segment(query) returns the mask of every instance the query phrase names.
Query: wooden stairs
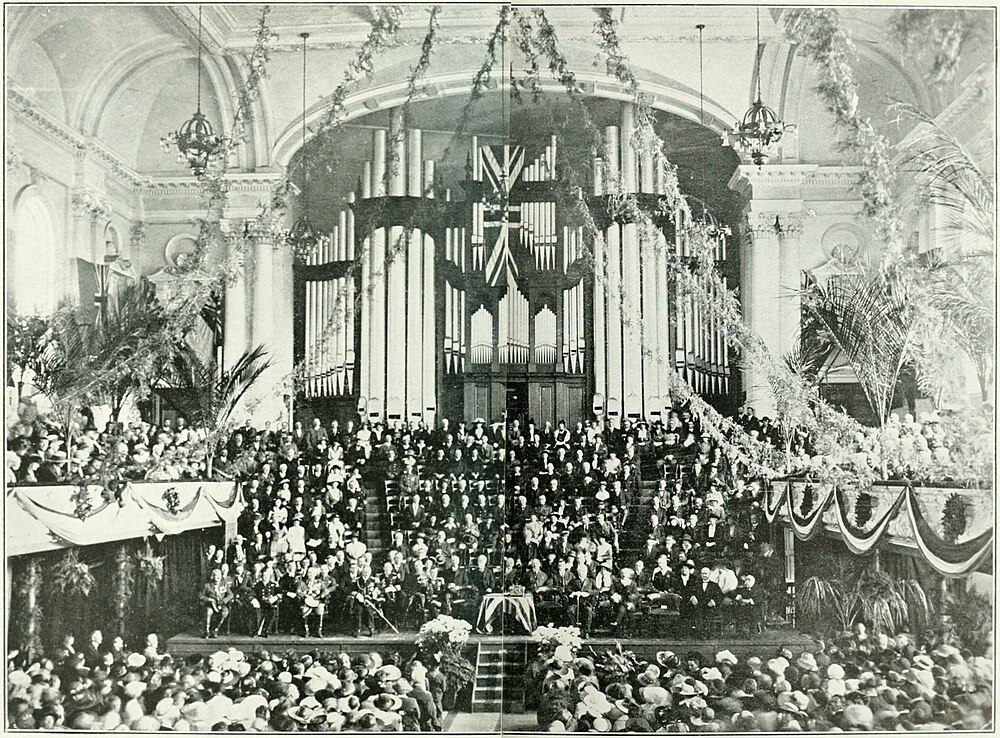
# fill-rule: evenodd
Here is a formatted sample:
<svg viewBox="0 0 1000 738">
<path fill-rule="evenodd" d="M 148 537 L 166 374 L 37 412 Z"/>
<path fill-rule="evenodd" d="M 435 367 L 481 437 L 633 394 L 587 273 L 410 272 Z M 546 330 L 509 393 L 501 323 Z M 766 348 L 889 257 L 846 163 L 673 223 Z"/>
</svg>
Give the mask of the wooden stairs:
<svg viewBox="0 0 1000 738">
<path fill-rule="evenodd" d="M 477 646 L 476 669 L 472 698 L 472 712 L 524 713 L 525 709 L 525 684 L 527 673 L 528 651 L 526 643 L 501 643 L 495 644 L 481 643 Z"/>
</svg>

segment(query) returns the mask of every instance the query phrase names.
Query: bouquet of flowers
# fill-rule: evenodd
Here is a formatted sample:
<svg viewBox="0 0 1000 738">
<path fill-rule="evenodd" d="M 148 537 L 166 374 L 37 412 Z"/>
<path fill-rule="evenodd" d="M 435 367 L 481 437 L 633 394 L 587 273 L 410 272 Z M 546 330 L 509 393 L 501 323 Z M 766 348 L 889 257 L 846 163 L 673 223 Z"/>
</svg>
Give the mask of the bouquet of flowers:
<svg viewBox="0 0 1000 738">
<path fill-rule="evenodd" d="M 475 667 L 462 653 L 462 649 L 468 641 L 472 628 L 471 624 L 466 621 L 445 615 L 440 615 L 422 626 L 417 636 L 416 643 L 420 657 L 439 661 L 442 673 L 446 676 L 449 687 L 459 691 L 472 681 L 475 675 Z"/>
<path fill-rule="evenodd" d="M 581 630 L 575 626 L 554 627 L 550 626 L 540 626 L 532 633 L 532 637 L 540 642 L 540 651 L 561 657 L 566 656 L 567 650 L 574 655 L 582 645 Z"/>
<path fill-rule="evenodd" d="M 416 641 L 418 648 L 431 651 L 450 649 L 455 650 L 461 649 L 468 641 L 472 628 L 471 624 L 466 621 L 445 615 L 440 615 L 421 626 Z"/>
</svg>

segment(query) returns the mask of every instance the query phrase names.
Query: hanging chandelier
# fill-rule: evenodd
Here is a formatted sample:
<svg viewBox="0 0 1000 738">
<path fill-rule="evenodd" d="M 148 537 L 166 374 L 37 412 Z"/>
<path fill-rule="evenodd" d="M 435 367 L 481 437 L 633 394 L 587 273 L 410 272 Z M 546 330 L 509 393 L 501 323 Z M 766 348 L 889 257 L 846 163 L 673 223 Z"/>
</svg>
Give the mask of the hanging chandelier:
<svg viewBox="0 0 1000 738">
<path fill-rule="evenodd" d="M 760 78 L 761 73 L 760 10 L 758 6 L 757 11 L 757 38 L 755 70 L 757 92 L 756 99 L 746 112 L 734 131 L 739 145 L 750 157 L 754 164 L 760 166 L 766 163 L 772 146 L 780 141 L 785 130 L 785 125 L 774 111 L 763 103 L 762 99 Z"/>
<path fill-rule="evenodd" d="M 220 146 L 221 138 L 215 134 L 211 124 L 202 112 L 200 107 L 201 97 L 202 42 L 202 7 L 198 6 L 198 53 L 197 76 L 197 109 L 193 116 L 181 125 L 178 130 L 161 139 L 161 144 L 168 150 L 175 145 L 178 151 L 178 162 L 187 165 L 194 176 L 199 177 L 203 175 L 212 156 L 216 154 Z"/>
<path fill-rule="evenodd" d="M 302 41 L 302 93 L 301 164 L 303 172 L 303 179 L 302 204 L 300 216 L 291 229 L 288 236 L 295 258 L 303 262 L 307 260 L 320 244 L 322 239 L 312 227 L 309 218 L 309 171 L 306 148 L 306 62 L 307 50 L 306 45 L 309 34 L 305 32 L 300 34 Z"/>
</svg>

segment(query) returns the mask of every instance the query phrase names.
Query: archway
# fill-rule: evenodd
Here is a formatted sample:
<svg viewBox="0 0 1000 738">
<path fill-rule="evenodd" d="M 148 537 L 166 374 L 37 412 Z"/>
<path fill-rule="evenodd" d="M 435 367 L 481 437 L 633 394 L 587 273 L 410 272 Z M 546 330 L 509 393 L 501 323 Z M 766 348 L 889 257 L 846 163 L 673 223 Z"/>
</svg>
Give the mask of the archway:
<svg viewBox="0 0 1000 738">
<path fill-rule="evenodd" d="M 21 194 L 15 207 L 12 249 L 8 251 L 8 270 L 11 298 L 17 311 L 23 314 L 46 316 L 54 312 L 57 300 L 56 287 L 56 256 L 55 241 L 51 216 L 48 207 L 35 188 L 29 187 Z"/>
</svg>

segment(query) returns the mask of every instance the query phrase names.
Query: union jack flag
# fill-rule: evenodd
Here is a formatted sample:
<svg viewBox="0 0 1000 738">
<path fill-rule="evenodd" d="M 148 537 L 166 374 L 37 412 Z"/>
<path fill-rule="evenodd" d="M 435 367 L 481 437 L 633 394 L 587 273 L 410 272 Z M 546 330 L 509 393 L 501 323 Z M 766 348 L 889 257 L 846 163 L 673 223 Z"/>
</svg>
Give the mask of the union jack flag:
<svg viewBox="0 0 1000 738">
<path fill-rule="evenodd" d="M 511 232 L 521 227 L 521 206 L 510 203 L 510 196 L 525 168 L 525 147 L 506 144 L 502 146 L 481 146 L 484 180 L 492 186 L 492 192 L 486 196 L 486 206 L 483 219 L 484 234 L 496 231 L 494 243 L 485 267 L 485 274 L 488 284 L 495 286 L 519 275 L 518 268 L 511 249 Z"/>
</svg>

